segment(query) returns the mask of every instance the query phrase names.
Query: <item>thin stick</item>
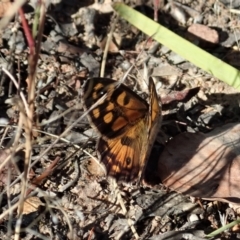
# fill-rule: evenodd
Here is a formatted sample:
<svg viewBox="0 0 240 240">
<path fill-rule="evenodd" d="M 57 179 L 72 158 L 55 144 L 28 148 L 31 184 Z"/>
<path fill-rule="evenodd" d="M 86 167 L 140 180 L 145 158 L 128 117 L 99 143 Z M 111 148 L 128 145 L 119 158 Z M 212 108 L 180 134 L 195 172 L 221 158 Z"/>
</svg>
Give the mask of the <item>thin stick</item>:
<svg viewBox="0 0 240 240">
<path fill-rule="evenodd" d="M 29 92 L 28 96 L 29 110 L 29 115 L 24 119 L 26 136 L 24 169 L 24 173 L 22 178 L 21 191 L 18 208 L 18 219 L 16 223 L 14 240 L 19 240 L 20 236 L 20 230 L 22 221 L 22 217 L 24 201 L 26 194 L 28 182 L 28 177 L 30 166 L 30 162 L 32 151 L 32 130 L 33 126 L 34 106 L 35 93 L 36 77 L 36 70 L 41 43 L 42 33 L 43 35 L 43 30 L 45 15 L 45 7 L 44 2 L 42 2 L 40 12 L 40 26 L 38 34 L 38 39 L 35 53 L 34 49 L 30 50 L 29 63 L 28 86 Z"/>
<path fill-rule="evenodd" d="M 110 33 L 108 35 L 107 41 L 105 46 L 102 62 L 101 66 L 100 77 L 104 77 L 106 63 L 109 47 L 110 43 L 112 39 L 113 33 L 114 30 L 119 17 L 119 15 L 114 14 L 113 17 L 113 19 L 116 15 L 116 17 L 113 22 L 111 28 Z"/>
</svg>

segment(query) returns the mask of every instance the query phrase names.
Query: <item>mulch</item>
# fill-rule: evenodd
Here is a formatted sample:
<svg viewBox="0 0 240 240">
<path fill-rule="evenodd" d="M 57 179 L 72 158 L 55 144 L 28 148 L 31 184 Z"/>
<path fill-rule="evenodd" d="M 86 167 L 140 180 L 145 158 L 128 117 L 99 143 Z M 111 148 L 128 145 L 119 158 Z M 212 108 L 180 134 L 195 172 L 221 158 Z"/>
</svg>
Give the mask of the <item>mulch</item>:
<svg viewBox="0 0 240 240">
<path fill-rule="evenodd" d="M 163 102 L 163 121 L 146 168 L 144 184 L 133 184 L 119 183 L 117 187 L 103 174 L 97 162 L 89 154 L 97 157 L 95 149 L 98 134 L 89 124 L 84 112 L 81 100 L 81 88 L 87 78 L 99 76 L 108 33 L 112 30 L 112 25 L 116 17 L 111 10 L 107 0 L 100 4 L 89 1 L 62 0 L 48 5 L 36 75 L 34 130 L 32 138 L 32 160 L 28 178 L 34 189 L 28 189 L 29 199 L 25 201 L 21 226 L 21 239 L 135 239 L 136 237 L 130 227 L 132 223 L 141 239 L 204 239 L 205 235 L 238 218 L 237 211 L 228 204 L 223 202 L 197 199 L 172 191 L 162 184 L 157 169 L 158 159 L 168 141 L 183 132 L 198 132 L 207 133 L 214 129 L 227 123 L 239 121 L 239 92 L 193 65 L 165 47 L 158 44 L 122 19 L 118 19 L 113 30 L 113 39 L 109 47 L 104 76 L 119 80 L 123 78 L 129 67 L 134 66 L 124 83 L 143 98 L 147 97 L 147 89 L 141 80 L 144 73 L 143 63 L 145 63 L 150 75 L 154 77 L 157 91 Z M 236 47 L 240 36 L 238 29 L 239 15 L 229 12 L 230 3 L 225 1 L 182 0 L 178 2 L 161 2 L 157 17 L 159 22 L 164 26 L 233 66 L 239 69 L 239 55 Z M 19 117 L 22 107 L 19 93 L 7 74 L 2 69 L 0 87 L 0 120 L 1 141 L 0 164 L 11 154 L 11 146 L 19 147 L 12 159 L 0 169 L 0 215 L 0 239 L 14 239 L 18 216 L 16 209 L 11 210 L 11 206 L 18 202 L 21 186 L 20 176 L 23 171 L 25 154 L 23 146 L 25 139 L 25 130 L 18 131 Z M 16 16 L 1 33 L 0 48 L 0 66 L 8 71 L 17 81 L 23 94 L 27 97 L 28 89 L 28 44 L 22 27 L 20 18 Z M 130 1 L 124 2 L 151 18 L 154 18 L 154 1 Z M 240 239 L 238 225 L 231 229 L 220 234 L 217 239 Z M 30 25 L 33 25 L 35 3 L 31 1 L 22 8 Z M 119 195 L 126 210 L 118 203 Z M 240 7 L 235 0 L 232 9 Z"/>
</svg>

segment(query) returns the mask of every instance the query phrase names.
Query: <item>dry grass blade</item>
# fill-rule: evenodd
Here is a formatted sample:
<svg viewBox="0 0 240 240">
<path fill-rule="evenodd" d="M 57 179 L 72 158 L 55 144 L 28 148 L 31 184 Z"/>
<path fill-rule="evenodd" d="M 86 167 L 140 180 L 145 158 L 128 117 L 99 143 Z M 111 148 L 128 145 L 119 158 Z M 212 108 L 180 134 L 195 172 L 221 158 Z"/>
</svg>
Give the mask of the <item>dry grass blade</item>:
<svg viewBox="0 0 240 240">
<path fill-rule="evenodd" d="M 35 91 L 36 79 L 35 79 L 37 63 L 40 50 L 41 42 L 43 31 L 45 15 L 45 8 L 42 3 L 40 13 L 40 27 L 38 35 L 38 42 L 36 47 L 36 51 L 33 51 L 33 46 L 30 46 L 32 50 L 30 51 L 29 62 L 28 88 L 29 92 L 28 93 L 29 115 L 25 116 L 24 123 L 25 123 L 24 127 L 26 135 L 25 153 L 24 170 L 24 174 L 22 180 L 21 191 L 18 208 L 18 219 L 16 223 L 14 240 L 18 240 L 20 238 L 20 234 L 22 221 L 22 216 L 24 204 L 24 200 L 27 192 L 28 186 L 28 178 L 30 167 L 30 161 L 32 153 L 32 138 L 34 110 Z M 24 27 L 25 31 L 29 31 L 24 17 L 24 23 L 25 23 Z"/>
<path fill-rule="evenodd" d="M 104 75 L 106 63 L 107 56 L 110 43 L 112 40 L 113 32 L 116 24 L 118 20 L 118 16 L 113 16 L 114 20 L 111 26 L 111 29 L 109 34 L 107 40 L 104 51 L 101 67 L 100 77 L 104 77 Z"/>
</svg>

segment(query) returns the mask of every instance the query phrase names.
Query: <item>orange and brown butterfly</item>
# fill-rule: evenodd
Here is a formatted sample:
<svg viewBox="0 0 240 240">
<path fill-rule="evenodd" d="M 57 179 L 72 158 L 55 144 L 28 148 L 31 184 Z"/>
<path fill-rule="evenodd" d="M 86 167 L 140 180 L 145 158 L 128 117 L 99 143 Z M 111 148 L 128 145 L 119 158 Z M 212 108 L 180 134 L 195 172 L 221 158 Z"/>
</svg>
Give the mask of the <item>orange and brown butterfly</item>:
<svg viewBox="0 0 240 240">
<path fill-rule="evenodd" d="M 161 105 L 152 78 L 149 78 L 149 101 L 147 102 L 129 88 L 123 84 L 119 84 L 115 80 L 107 78 L 92 78 L 87 80 L 83 87 L 82 95 L 84 110 L 89 111 L 88 115 L 90 122 L 94 128 L 96 128 L 100 135 L 97 145 L 97 150 L 100 160 L 105 166 L 107 175 L 112 177 L 119 181 L 131 182 L 135 180 L 140 180 L 141 178 L 154 141 L 159 130 L 161 122 Z M 96 102 L 105 95 L 104 100 Z M 95 104 L 94 108 L 91 107 Z"/>
</svg>

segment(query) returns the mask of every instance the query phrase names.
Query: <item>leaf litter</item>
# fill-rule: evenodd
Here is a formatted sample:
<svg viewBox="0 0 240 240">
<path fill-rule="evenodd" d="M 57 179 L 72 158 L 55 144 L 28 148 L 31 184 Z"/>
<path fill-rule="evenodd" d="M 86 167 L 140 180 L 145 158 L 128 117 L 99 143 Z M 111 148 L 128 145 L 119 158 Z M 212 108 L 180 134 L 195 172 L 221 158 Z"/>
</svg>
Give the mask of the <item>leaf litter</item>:
<svg viewBox="0 0 240 240">
<path fill-rule="evenodd" d="M 42 47 L 38 63 L 35 106 L 36 110 L 36 119 L 33 145 L 32 162 L 37 161 L 31 168 L 28 178 L 30 191 L 34 197 L 27 196 L 24 206 L 24 214 L 21 239 L 110 239 L 135 239 L 129 227 L 129 219 L 134 225 L 141 239 L 201 239 L 209 232 L 238 218 L 237 211 L 233 210 L 228 203 L 234 204 L 238 203 L 239 194 L 237 185 L 239 177 L 238 141 L 239 127 L 237 123 L 225 124 L 239 121 L 239 93 L 205 73 L 164 47 L 149 41 L 130 25 L 120 19 L 114 31 L 115 38 L 120 40 L 108 56 L 105 76 L 120 79 L 140 53 L 140 62 L 148 60 L 148 68 L 155 78 L 158 93 L 162 96 L 164 121 L 161 132 L 158 137 L 145 174 L 146 179 L 153 177 L 145 186 L 118 185 L 124 203 L 128 211 L 126 215 L 117 202 L 114 192 L 116 191 L 98 169 L 98 164 L 78 148 L 81 147 L 95 157 L 96 133 L 90 129 L 85 118 L 77 124 L 56 145 L 51 145 L 60 134 L 83 114 L 79 98 L 79 91 L 86 77 L 99 76 L 103 45 L 109 29 L 111 20 L 111 9 L 108 1 L 91 5 L 88 1 L 57 1 L 49 5 Z M 211 2 L 203 3 L 199 1 L 173 3 L 182 16 L 180 21 L 162 8 L 158 17 L 167 27 L 192 41 L 186 33 L 192 19 L 210 27 L 221 27 L 230 36 L 221 41 L 224 36 L 223 31 L 218 32 L 220 46 L 201 45 L 220 58 L 231 61 L 231 65 L 238 65 L 237 60 L 231 56 L 232 52 L 224 47 L 236 44 L 238 33 L 232 34 L 238 20 L 236 16 L 229 17 L 228 7 Z M 1 66 L 8 68 L 21 83 L 22 89 L 27 90 L 27 44 L 17 18 L 15 22 L 10 22 L 1 35 Z M 20 181 L 22 174 L 21 164 L 24 161 L 20 159 L 20 169 L 11 162 L 1 168 L 1 216 L 0 239 L 7 239 L 13 236 L 17 218 L 17 203 L 21 185 Z M 9 105 L 5 101 L 17 94 L 6 75 L 2 73 L 1 80 L 1 122 L 18 125 L 19 117 L 18 105 Z M 0 164 L 4 162 L 17 133 L 15 126 L 8 128 L 3 125 L 1 129 L 1 145 Z M 134 69 L 126 80 L 126 84 L 144 97 L 137 82 L 141 75 L 141 64 L 137 63 L 138 69 Z M 237 230 L 223 233 L 222 237 L 239 239 Z M 22 130 L 17 144 L 20 146 L 26 140 Z M 152 6 L 150 1 L 144 7 L 149 17 L 154 16 L 148 13 Z M 191 201 L 189 196 L 204 199 L 201 203 Z M 33 16 L 30 8 L 25 12 L 29 20 Z M 8 5 L 1 5 L 1 12 L 5 12 Z M 30 1 L 31 7 L 35 8 L 36 4 Z M 162 144 L 166 147 L 161 155 Z M 16 36 L 12 31 L 13 27 L 17 32 Z M 134 2 L 130 1 L 130 5 L 134 7 Z M 221 204 L 215 200 L 225 202 Z M 45 152 L 50 145 L 50 150 Z"/>
</svg>

